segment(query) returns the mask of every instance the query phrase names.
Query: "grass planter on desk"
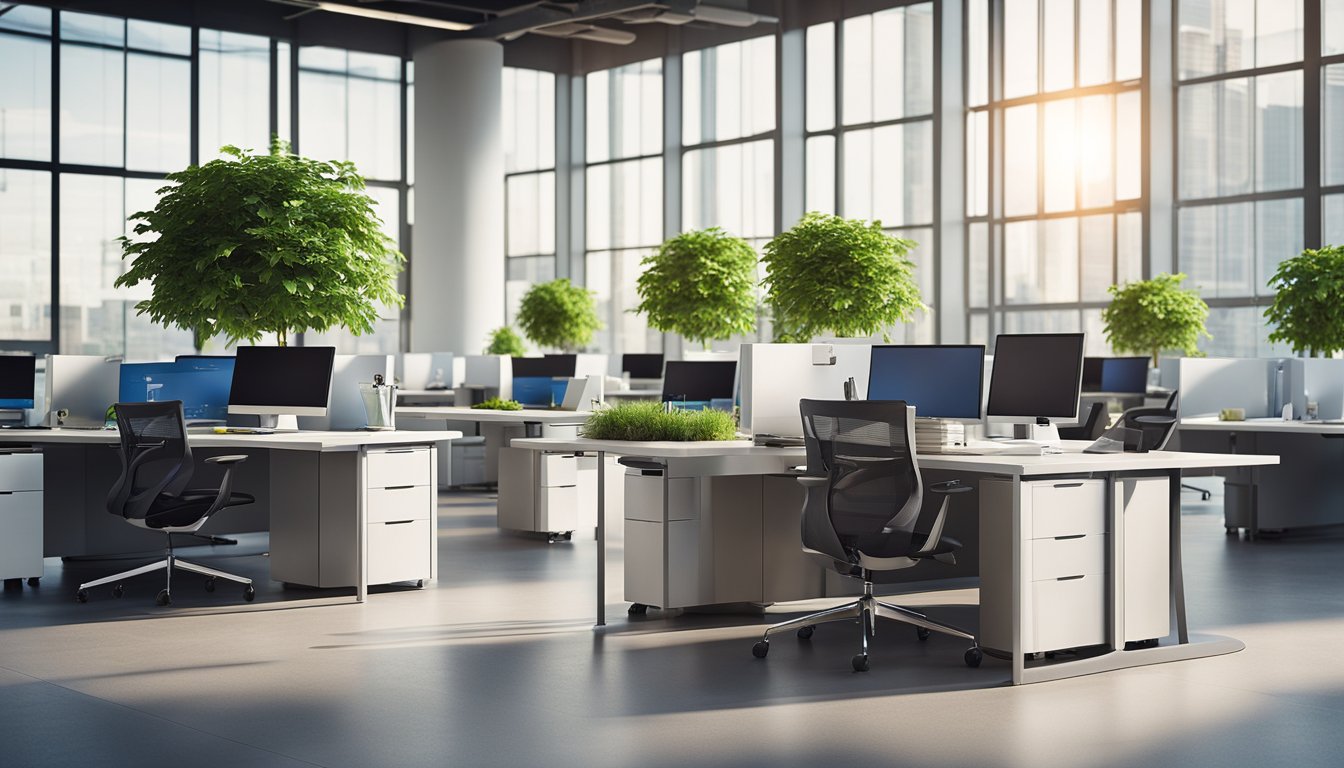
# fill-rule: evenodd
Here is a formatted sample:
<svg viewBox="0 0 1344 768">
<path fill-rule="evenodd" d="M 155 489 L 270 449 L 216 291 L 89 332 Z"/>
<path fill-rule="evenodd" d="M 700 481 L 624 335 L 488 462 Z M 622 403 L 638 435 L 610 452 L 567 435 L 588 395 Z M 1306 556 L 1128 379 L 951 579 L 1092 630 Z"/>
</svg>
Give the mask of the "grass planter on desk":
<svg viewBox="0 0 1344 768">
<path fill-rule="evenodd" d="M 590 415 L 580 431 L 581 436 L 590 439 L 649 442 L 666 441 L 682 442 L 697 441 L 724 441 L 737 439 L 735 422 L 731 414 L 717 410 L 686 411 L 680 410 L 665 412 L 662 403 L 641 401 L 627 403 L 597 410 Z"/>
<path fill-rule="evenodd" d="M 523 410 L 522 404 L 514 400 L 506 400 L 498 397 L 494 397 L 470 406 L 470 408 L 480 410 L 517 411 Z"/>
</svg>

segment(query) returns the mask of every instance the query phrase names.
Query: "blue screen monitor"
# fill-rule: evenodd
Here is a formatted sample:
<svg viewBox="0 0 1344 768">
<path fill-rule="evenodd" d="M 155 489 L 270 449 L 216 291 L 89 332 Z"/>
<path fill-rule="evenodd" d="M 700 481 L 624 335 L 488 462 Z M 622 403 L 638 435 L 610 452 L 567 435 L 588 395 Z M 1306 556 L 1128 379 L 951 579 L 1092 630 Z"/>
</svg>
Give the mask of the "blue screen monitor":
<svg viewBox="0 0 1344 768">
<path fill-rule="evenodd" d="M 1101 372 L 1100 391 L 1111 393 L 1138 394 L 1145 394 L 1147 390 L 1147 380 L 1149 368 L 1149 357 L 1125 357 L 1123 358 L 1106 358 L 1102 360 Z"/>
<path fill-rule="evenodd" d="M 979 420 L 981 411 L 985 348 L 981 345 L 873 345 L 871 353 L 867 400 L 902 400 L 916 408 L 916 416 L 952 420 Z"/>
<path fill-rule="evenodd" d="M 0 409 L 10 410 L 31 409 L 35 406 L 36 357 L 31 355 L 0 355 Z"/>
<path fill-rule="evenodd" d="M 189 421 L 226 421 L 234 366 L 233 357 L 182 357 L 170 363 L 121 364 L 118 398 L 120 402 L 140 402 L 178 400 L 183 402 L 184 416 Z"/>
<path fill-rule="evenodd" d="M 513 399 L 525 406 L 548 408 L 553 404 L 553 378 L 549 376 L 514 376 L 513 381 Z"/>
</svg>

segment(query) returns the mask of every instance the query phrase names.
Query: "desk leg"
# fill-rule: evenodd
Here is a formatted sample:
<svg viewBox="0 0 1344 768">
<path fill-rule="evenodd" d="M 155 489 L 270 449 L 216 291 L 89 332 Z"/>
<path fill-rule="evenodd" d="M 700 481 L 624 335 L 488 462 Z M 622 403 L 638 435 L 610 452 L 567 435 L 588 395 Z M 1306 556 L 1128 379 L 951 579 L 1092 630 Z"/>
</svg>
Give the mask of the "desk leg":
<svg viewBox="0 0 1344 768">
<path fill-rule="evenodd" d="M 606 555 L 605 496 L 605 452 L 597 451 L 597 523 L 596 536 L 597 540 L 596 589 L 596 627 L 605 626 Z"/>
<path fill-rule="evenodd" d="M 367 568 L 367 510 L 366 506 L 367 460 L 367 446 L 359 446 L 357 460 L 356 538 L 356 563 L 357 567 L 356 590 L 356 603 L 364 603 L 367 596 L 368 577 Z"/>
<path fill-rule="evenodd" d="M 1011 639 L 1009 651 L 1011 655 L 1012 683 L 1017 686 L 1025 683 L 1025 666 L 1023 634 L 1023 591 L 1027 584 L 1022 573 L 1023 556 L 1022 551 L 1022 500 L 1023 486 L 1020 475 L 1014 475 L 1012 479 L 1012 537 L 1010 566 L 1011 570 Z"/>
<path fill-rule="evenodd" d="M 1181 532 L 1181 470 L 1174 470 L 1169 475 L 1170 521 L 1169 545 L 1170 549 L 1170 577 L 1172 608 L 1174 612 L 1178 643 L 1187 645 L 1189 641 L 1183 583 L 1182 549 Z"/>
</svg>

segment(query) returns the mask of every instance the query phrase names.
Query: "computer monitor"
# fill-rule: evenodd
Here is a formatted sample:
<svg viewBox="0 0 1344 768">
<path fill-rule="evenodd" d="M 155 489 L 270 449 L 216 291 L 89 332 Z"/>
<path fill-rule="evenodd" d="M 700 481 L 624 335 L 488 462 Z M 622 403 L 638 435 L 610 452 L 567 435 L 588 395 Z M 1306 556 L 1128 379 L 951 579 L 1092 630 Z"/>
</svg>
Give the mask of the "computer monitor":
<svg viewBox="0 0 1344 768">
<path fill-rule="evenodd" d="M 1106 358 L 1096 357 L 1085 357 L 1083 363 L 1081 386 L 1082 392 L 1098 392 L 1102 391 L 1103 366 Z"/>
<path fill-rule="evenodd" d="M 31 409 L 35 407 L 36 389 L 36 357 L 31 355 L 0 355 L 0 409 L 5 410 Z"/>
<path fill-rule="evenodd" d="M 1042 334 L 1000 334 L 996 340 L 987 410 L 987 416 L 1027 423 L 1048 424 L 1050 419 L 1076 420 L 1080 393 L 1084 342 L 1084 333 L 1046 333 Z"/>
<path fill-rule="evenodd" d="M 187 421 L 225 421 L 227 416 L 235 359 L 231 356 L 180 356 L 170 363 L 121 364 L 120 369 L 118 395 L 118 402 L 182 401 L 184 416 Z"/>
<path fill-rule="evenodd" d="M 664 361 L 664 355 L 660 353 L 634 353 L 622 355 L 621 371 L 629 374 L 630 379 L 645 380 L 653 380 L 662 378 Z"/>
<path fill-rule="evenodd" d="M 733 399 L 737 364 L 733 361 L 667 361 L 665 369 L 662 392 L 662 401 L 707 402 L 715 400 Z"/>
<path fill-rule="evenodd" d="M 978 421 L 981 416 L 982 385 L 985 350 L 983 345 L 873 345 L 871 352 L 867 400 L 902 400 L 915 407 L 917 417 L 970 421 Z"/>
<path fill-rule="evenodd" d="M 1103 359 L 1102 363 L 1100 391 L 1109 393 L 1142 394 L 1147 393 L 1147 382 L 1150 359 L 1146 357 L 1119 357 Z"/>
<path fill-rule="evenodd" d="M 284 415 L 309 416 L 327 416 L 335 351 L 334 347 L 258 347 L 238 347 L 231 387 L 228 414 L 273 416 Z"/>
<path fill-rule="evenodd" d="M 578 360 L 578 355 L 574 354 L 547 354 L 543 356 L 549 363 L 553 372 L 549 375 L 568 378 L 576 375 Z"/>
<path fill-rule="evenodd" d="M 511 362 L 512 375 L 515 379 L 519 378 L 542 377 L 548 378 L 566 375 L 562 372 L 565 368 L 560 362 L 548 357 L 512 357 Z"/>
</svg>

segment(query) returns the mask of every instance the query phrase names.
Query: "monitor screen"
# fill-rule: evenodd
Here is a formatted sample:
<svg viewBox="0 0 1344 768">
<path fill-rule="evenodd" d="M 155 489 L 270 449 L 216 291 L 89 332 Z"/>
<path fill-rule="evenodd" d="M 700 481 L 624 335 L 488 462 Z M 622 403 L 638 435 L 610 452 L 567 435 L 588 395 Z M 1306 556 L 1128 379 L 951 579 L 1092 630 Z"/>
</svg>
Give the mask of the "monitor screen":
<svg viewBox="0 0 1344 768">
<path fill-rule="evenodd" d="M 737 363 L 733 361 L 667 361 L 662 390 L 662 401 L 708 402 L 715 399 L 733 399 Z"/>
<path fill-rule="evenodd" d="M 1149 357 L 1126 357 L 1124 358 L 1105 358 L 1102 364 L 1100 391 L 1113 393 L 1142 394 L 1147 393 L 1147 381 L 1149 366 Z"/>
<path fill-rule="evenodd" d="M 512 384 L 513 399 L 522 405 L 534 407 L 548 408 L 552 405 L 553 395 L 553 384 L 554 378 L 550 376 L 514 376 Z"/>
<path fill-rule="evenodd" d="M 335 351 L 335 347 L 238 347 L 229 401 L 229 413 L 238 414 L 327 416 Z"/>
<path fill-rule="evenodd" d="M 1095 357 L 1085 357 L 1083 363 L 1081 386 L 1083 392 L 1096 392 L 1103 391 L 1102 382 L 1102 374 L 1105 358 Z"/>
<path fill-rule="evenodd" d="M 568 378 L 575 376 L 577 365 L 577 354 L 547 354 L 543 357 L 551 364 L 551 370 L 556 371 L 548 375 Z"/>
<path fill-rule="evenodd" d="M 0 409 L 27 409 L 34 408 L 36 372 L 36 358 L 31 355 L 0 355 Z"/>
<path fill-rule="evenodd" d="M 226 419 L 234 368 L 234 357 L 179 356 L 173 363 L 159 363 L 125 364 L 120 365 L 118 396 L 118 402 L 182 401 L 184 416 L 188 421 L 222 421 Z"/>
<path fill-rule="evenodd" d="M 511 369 L 513 378 L 542 377 L 550 377 L 558 375 L 550 372 L 556 368 L 549 359 L 542 357 L 512 357 L 511 362 Z"/>
<path fill-rule="evenodd" d="M 867 396 L 868 400 L 902 400 L 915 407 L 917 416 L 945 419 L 978 420 L 981 414 L 984 350 L 983 345 L 874 345 L 872 349 Z"/>
<path fill-rule="evenodd" d="M 622 354 L 622 373 L 628 373 L 631 379 L 661 379 L 663 374 L 664 355 L 659 353 Z"/>
<path fill-rule="evenodd" d="M 996 341 L 986 415 L 1000 417 L 1073 419 L 1077 417 L 1083 357 L 1084 333 L 1061 333 L 1057 334 L 1000 334 Z"/>
</svg>

